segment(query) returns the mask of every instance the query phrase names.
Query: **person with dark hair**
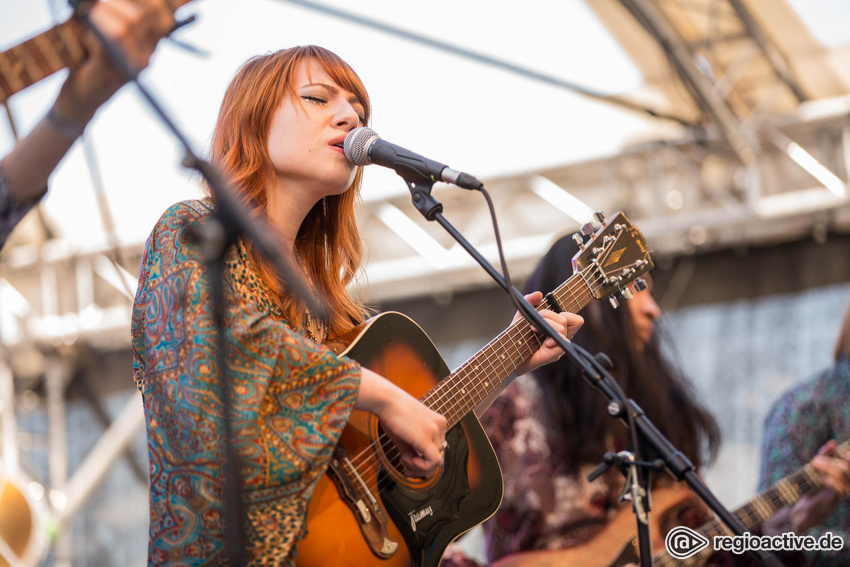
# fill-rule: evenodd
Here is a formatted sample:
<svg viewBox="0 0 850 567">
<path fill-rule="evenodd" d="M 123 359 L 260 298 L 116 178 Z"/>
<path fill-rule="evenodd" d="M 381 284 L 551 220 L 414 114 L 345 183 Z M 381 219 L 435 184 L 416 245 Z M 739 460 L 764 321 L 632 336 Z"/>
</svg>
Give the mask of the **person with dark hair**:
<svg viewBox="0 0 850 567">
<path fill-rule="evenodd" d="M 504 497 L 498 512 L 483 525 L 487 565 L 500 560 L 521 566 L 523 552 L 581 550 L 582 556 L 571 554 L 577 564 L 593 564 L 590 559 L 602 555 L 612 559 L 637 535 L 633 516 L 622 533 L 607 532 L 617 514 L 632 514 L 631 505 L 619 502 L 625 478 L 614 468 L 590 483 L 586 476 L 602 462 L 604 453 L 628 449 L 630 440 L 626 427 L 606 413 L 607 399 L 587 382 L 573 362 L 565 358 L 516 379 L 480 418 L 499 459 L 504 477 Z M 627 396 L 635 401 L 664 435 L 693 462 L 698 472 L 715 458 L 721 441 L 719 425 L 679 370 L 663 355 L 655 322 L 662 313 L 652 294 L 652 278 L 647 274 L 648 289 L 638 292 L 616 309 L 606 301 L 592 302 L 580 312 L 586 323 L 572 341 L 592 354 L 604 353 L 614 362 L 611 372 Z M 571 238 L 556 240 L 531 275 L 525 287 L 549 293 L 573 275 L 572 259 L 579 250 Z M 662 534 L 679 525 L 695 529 L 712 518 L 709 509 L 697 498 L 684 489 L 665 502 L 655 499 L 652 511 Z M 841 481 L 831 462 L 817 458 L 812 462 L 825 479 L 843 495 L 850 491 L 850 478 Z M 756 565 L 753 555 L 721 552 L 709 559 L 712 565 Z M 457 545 L 448 551 L 442 567 L 474 567 L 477 563 Z M 655 474 L 652 489 L 675 489 L 671 475 Z M 806 560 L 797 552 L 778 555 L 786 565 L 799 565 Z M 523 560 L 566 564 L 565 554 Z M 845 463 L 839 466 L 844 475 L 850 473 Z"/>
<path fill-rule="evenodd" d="M 87 30 L 83 38 L 83 46 L 88 54 L 82 62 L 71 70 L 51 108 L 29 134 L 19 141 L 0 163 L 0 248 L 4 244 L 17 223 L 36 205 L 46 192 L 49 176 L 85 129 L 99 107 L 107 101 L 127 80 L 120 69 L 110 58 L 101 42 L 92 31 Z M 125 55 L 134 69 L 141 70 L 147 66 L 159 40 L 170 32 L 174 25 L 173 14 L 165 0 L 112 0 L 92 3 L 88 16 L 92 24 Z"/>
<path fill-rule="evenodd" d="M 400 452 L 405 475 L 416 477 L 432 473 L 442 464 L 447 420 L 391 381 L 326 347 L 325 343 L 344 339 L 365 317 L 367 307 L 346 289 L 361 268 L 361 240 L 354 217 L 363 171 L 345 158 L 342 146 L 348 132 L 369 122 L 371 101 L 359 77 L 338 55 L 318 46 L 299 46 L 250 59 L 237 73 L 226 91 L 212 139 L 211 160 L 232 183 L 236 194 L 265 225 L 283 253 L 295 259 L 327 312 L 326 319 L 310 312 L 303 301 L 292 295 L 264 257 L 245 239 L 239 239 L 227 253 L 224 279 L 227 310 L 224 328 L 235 451 L 240 457 L 239 480 L 245 522 L 246 558 L 250 564 L 291 565 L 306 534 L 308 505 L 353 409 L 373 413 Z M 156 225 L 145 247 L 133 316 L 134 377 L 144 399 L 151 466 L 149 564 L 221 565 L 225 560 L 224 519 L 222 460 L 224 448 L 223 400 L 217 370 L 217 333 L 211 312 L 210 281 L 199 250 L 187 227 L 210 216 L 219 204 L 211 197 L 179 203 L 168 209 Z M 564 354 L 549 338 L 520 365 L 526 372 Z M 570 337 L 582 323 L 579 316 L 543 312 L 556 331 Z M 528 298 L 538 304 L 543 296 L 537 292 Z"/>
<path fill-rule="evenodd" d="M 850 564 L 850 504 L 846 485 L 850 483 L 850 471 L 839 460 L 826 457 L 835 453 L 836 442 L 850 442 L 850 329 L 850 305 L 848 305 L 834 350 L 834 362 L 832 366 L 789 390 L 772 407 L 765 421 L 765 431 L 761 455 L 760 488 L 764 489 L 809 462 L 818 462 L 829 474 L 824 474 L 824 488 L 802 499 L 794 506 L 776 514 L 765 523 L 765 531 L 776 533 L 791 531 L 819 536 L 829 532 L 843 539 L 844 549 L 839 551 L 807 551 L 812 566 L 845 566 Z M 845 447 L 840 458 L 850 461 L 850 448 Z"/>
</svg>

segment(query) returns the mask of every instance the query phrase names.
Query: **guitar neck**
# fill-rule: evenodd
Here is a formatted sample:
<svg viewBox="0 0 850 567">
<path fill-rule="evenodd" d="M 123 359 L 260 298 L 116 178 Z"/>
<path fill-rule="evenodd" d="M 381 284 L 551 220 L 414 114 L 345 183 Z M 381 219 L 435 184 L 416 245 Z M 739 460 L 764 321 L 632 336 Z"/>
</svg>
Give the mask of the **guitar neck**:
<svg viewBox="0 0 850 567">
<path fill-rule="evenodd" d="M 759 525 L 782 508 L 793 505 L 809 492 L 819 488 L 822 484 L 820 477 L 811 465 L 807 464 L 803 468 L 780 480 L 765 491 L 734 511 L 734 515 L 748 530 Z M 712 544 L 687 559 L 674 559 L 666 551 L 653 557 L 653 567 L 700 567 L 715 551 Z M 715 535 L 734 535 L 723 523 L 716 519 L 701 526 L 698 531 L 712 543 Z"/>
<path fill-rule="evenodd" d="M 0 103 L 29 86 L 66 67 L 74 67 L 83 61 L 88 55 L 82 40 L 86 29 L 82 21 L 76 17 L 72 18 L 0 54 Z M 173 11 L 192 0 L 168 0 L 168 4 Z"/>
<path fill-rule="evenodd" d="M 450 429 L 500 386 L 527 358 L 539 348 L 545 338 L 541 333 L 536 333 L 525 319 L 519 319 L 426 394 L 421 401 L 426 405 L 444 416 Z M 588 304 L 593 297 L 592 286 L 584 271 L 575 274 L 543 300 L 537 307 L 538 311 L 546 309 L 576 313 Z"/>
</svg>

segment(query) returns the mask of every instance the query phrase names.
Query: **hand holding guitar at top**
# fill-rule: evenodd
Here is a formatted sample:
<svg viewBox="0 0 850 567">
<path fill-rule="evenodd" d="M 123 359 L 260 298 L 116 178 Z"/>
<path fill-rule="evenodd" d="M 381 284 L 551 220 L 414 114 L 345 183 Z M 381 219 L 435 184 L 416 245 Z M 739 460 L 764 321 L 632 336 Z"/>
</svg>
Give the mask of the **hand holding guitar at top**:
<svg viewBox="0 0 850 567">
<path fill-rule="evenodd" d="M 565 352 L 557 345 L 554 339 L 547 337 L 538 350 L 533 353 L 531 357 L 518 367 L 516 371 L 517 376 L 526 374 L 541 366 L 558 360 Z M 556 313 L 550 310 L 542 310 L 540 314 L 554 330 L 568 339 L 572 338 L 584 323 L 584 319 L 579 315 L 568 312 Z M 539 305 L 543 299 L 543 294 L 538 291 L 524 297 L 533 307 Z M 514 316 L 514 322 L 522 316 L 518 313 Z"/>
<path fill-rule="evenodd" d="M 80 64 L 71 70 L 54 104 L 45 117 L 26 137 L 19 141 L 9 154 L 0 163 L 0 201 L 4 206 L 0 208 L 4 213 L 0 218 L 0 246 L 17 222 L 44 194 L 49 176 L 76 139 L 80 136 L 98 108 L 128 80 L 111 60 L 102 44 L 91 30 L 86 30 L 81 40 L 88 55 Z M 159 39 L 167 35 L 174 26 L 174 18 L 165 0 L 111 0 L 92 4 L 88 12 L 91 23 L 125 55 L 133 68 L 140 70 L 146 67 Z"/>
</svg>

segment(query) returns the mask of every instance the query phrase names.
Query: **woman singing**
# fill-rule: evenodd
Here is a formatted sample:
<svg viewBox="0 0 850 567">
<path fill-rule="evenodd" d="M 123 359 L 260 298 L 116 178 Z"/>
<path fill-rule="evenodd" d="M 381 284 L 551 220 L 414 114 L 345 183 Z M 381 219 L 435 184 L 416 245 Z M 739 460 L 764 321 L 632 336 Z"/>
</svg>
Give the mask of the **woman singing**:
<svg viewBox="0 0 850 567">
<path fill-rule="evenodd" d="M 290 294 L 269 264 L 247 240 L 240 239 L 226 255 L 225 288 L 227 309 L 225 329 L 233 430 L 240 468 L 248 557 L 253 564 L 293 564 L 298 542 L 304 537 L 307 504 L 353 408 L 376 414 L 388 436 L 398 445 L 407 475 L 420 477 L 440 466 L 447 420 L 384 378 L 322 345 L 363 321 L 367 308 L 346 291 L 361 267 L 361 242 L 354 214 L 363 172 L 345 159 L 341 145 L 347 133 L 370 120 L 369 98 L 357 74 L 333 52 L 308 45 L 253 58 L 240 69 L 226 91 L 212 139 L 211 161 L 223 171 L 255 216 L 265 220 L 281 250 L 295 258 L 327 310 L 327 319 L 315 318 L 299 299 Z M 211 312 L 210 285 L 197 249 L 187 236 L 187 225 L 210 215 L 217 205 L 213 198 L 175 204 L 162 216 L 150 236 L 143 259 L 133 317 L 134 377 L 143 395 L 147 421 L 151 478 L 149 564 L 205 565 L 223 562 L 224 515 L 222 502 L 223 412 L 216 368 L 216 333 Z M 523 372 L 558 358 L 562 352 L 550 339 L 523 364 Z M 581 325 L 581 317 L 544 312 L 555 330 L 570 337 Z M 529 297 L 539 303 L 540 293 Z"/>
</svg>

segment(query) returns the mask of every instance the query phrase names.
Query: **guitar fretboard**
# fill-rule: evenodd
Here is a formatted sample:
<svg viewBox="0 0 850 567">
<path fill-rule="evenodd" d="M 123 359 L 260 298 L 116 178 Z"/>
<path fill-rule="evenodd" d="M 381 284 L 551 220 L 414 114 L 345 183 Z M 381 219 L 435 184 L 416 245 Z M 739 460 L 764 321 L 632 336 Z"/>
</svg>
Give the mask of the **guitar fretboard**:
<svg viewBox="0 0 850 567">
<path fill-rule="evenodd" d="M 446 417 L 449 429 L 456 424 L 508 378 L 527 358 L 539 348 L 546 337 L 540 333 L 535 332 L 527 321 L 520 319 L 509 327 L 428 393 L 421 401 L 429 407 Z M 576 313 L 586 306 L 594 296 L 594 288 L 599 286 L 592 277 L 592 270 L 588 269 L 575 274 L 550 294 L 557 305 L 550 305 L 549 295 L 536 307 L 538 311 L 546 309 Z"/>
<path fill-rule="evenodd" d="M 85 27 L 81 20 L 72 18 L 67 21 L 52 28 L 0 54 L 0 102 L 4 102 L 10 96 L 66 67 L 72 67 L 83 61 L 87 55 L 82 39 Z M 168 4 L 173 11 L 191 0 L 169 0 Z"/>
<path fill-rule="evenodd" d="M 0 101 L 49 76 L 62 68 L 75 66 L 85 59 L 87 53 L 80 39 L 84 25 L 77 19 L 71 19 L 0 54 Z"/>
<path fill-rule="evenodd" d="M 747 503 L 732 512 L 748 530 L 759 525 L 782 508 L 794 505 L 805 494 L 822 486 L 819 475 L 809 463 L 801 469 L 782 479 Z M 698 531 L 712 543 L 696 554 L 686 559 L 675 559 L 665 551 L 653 557 L 653 567 L 700 567 L 716 551 L 713 547 L 713 537 L 720 535 L 734 535 L 722 522 L 716 519 L 702 525 Z M 843 451 L 847 449 L 847 444 L 842 444 Z"/>
</svg>

